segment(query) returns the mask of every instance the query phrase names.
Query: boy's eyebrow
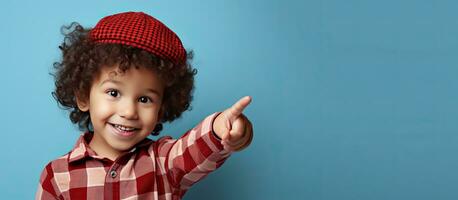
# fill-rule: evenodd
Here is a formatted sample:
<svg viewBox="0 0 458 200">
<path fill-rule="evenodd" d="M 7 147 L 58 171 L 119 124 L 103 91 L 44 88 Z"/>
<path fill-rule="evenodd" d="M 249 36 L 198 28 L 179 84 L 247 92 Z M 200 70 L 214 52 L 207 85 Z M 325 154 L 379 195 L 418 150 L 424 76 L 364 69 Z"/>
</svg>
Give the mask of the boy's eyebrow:
<svg viewBox="0 0 458 200">
<path fill-rule="evenodd" d="M 103 81 L 100 85 L 101 86 L 106 83 L 112 82 L 113 83 L 122 85 L 124 84 L 120 81 L 113 79 L 107 79 Z M 161 96 L 159 92 L 153 89 L 149 88 L 148 87 L 147 91 L 155 94 L 158 96 Z"/>
<path fill-rule="evenodd" d="M 147 90 L 152 93 L 153 93 L 158 96 L 160 97 L 161 96 L 159 92 L 153 89 L 148 88 Z"/>
<path fill-rule="evenodd" d="M 111 82 L 117 84 L 122 84 L 120 85 L 124 84 L 120 81 L 113 79 L 107 79 L 105 80 L 99 84 L 102 85 L 106 83 Z"/>
<path fill-rule="evenodd" d="M 111 82 L 115 84 L 120 84 L 120 85 L 124 84 L 120 81 L 110 78 L 108 79 L 106 79 L 100 83 L 100 85 L 104 85 L 103 84 Z"/>
</svg>

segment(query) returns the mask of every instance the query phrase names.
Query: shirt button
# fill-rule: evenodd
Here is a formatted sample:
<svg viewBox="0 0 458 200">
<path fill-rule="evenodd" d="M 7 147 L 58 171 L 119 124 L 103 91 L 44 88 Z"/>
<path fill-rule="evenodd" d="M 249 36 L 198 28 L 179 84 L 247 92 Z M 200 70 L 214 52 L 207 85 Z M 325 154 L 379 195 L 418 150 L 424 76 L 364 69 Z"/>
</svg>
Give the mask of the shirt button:
<svg viewBox="0 0 458 200">
<path fill-rule="evenodd" d="M 117 172 L 113 170 L 113 171 L 110 172 L 111 177 L 114 178 L 117 176 Z"/>
</svg>

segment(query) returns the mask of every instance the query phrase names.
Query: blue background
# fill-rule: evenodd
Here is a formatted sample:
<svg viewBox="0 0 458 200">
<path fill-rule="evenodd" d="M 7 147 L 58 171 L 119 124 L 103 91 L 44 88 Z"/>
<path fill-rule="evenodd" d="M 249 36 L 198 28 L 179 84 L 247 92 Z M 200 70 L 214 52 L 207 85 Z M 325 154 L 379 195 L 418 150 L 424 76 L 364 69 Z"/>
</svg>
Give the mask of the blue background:
<svg viewBox="0 0 458 200">
<path fill-rule="evenodd" d="M 373 1 L 350 0 L 268 1 L 264 0 L 246 1 L 239 0 L 225 1 L 206 0 L 198 1 L 88 1 L 60 1 L 2 0 L 0 6 L 1 103 L 1 150 L 0 191 L 3 199 L 33 199 L 40 172 L 47 162 L 64 154 L 72 148 L 79 132 L 69 121 L 67 112 L 60 110 L 51 95 L 53 89 L 52 63 L 58 60 L 60 53 L 57 47 L 63 39 L 59 32 L 60 26 L 76 20 L 86 26 L 93 26 L 103 16 L 130 10 L 147 12 L 165 23 L 180 36 L 186 48 L 195 50 L 194 64 L 198 70 L 193 110 L 172 124 L 167 124 L 163 132 L 176 137 L 196 124 L 208 114 L 225 109 L 244 95 L 252 95 L 253 101 L 245 112 L 254 124 L 255 138 L 251 146 L 244 151 L 233 155 L 222 168 L 194 186 L 184 199 L 243 199 L 384 200 L 389 199 L 444 200 L 458 199 L 458 91 L 458 5 L 457 1 L 397 0 Z"/>
</svg>

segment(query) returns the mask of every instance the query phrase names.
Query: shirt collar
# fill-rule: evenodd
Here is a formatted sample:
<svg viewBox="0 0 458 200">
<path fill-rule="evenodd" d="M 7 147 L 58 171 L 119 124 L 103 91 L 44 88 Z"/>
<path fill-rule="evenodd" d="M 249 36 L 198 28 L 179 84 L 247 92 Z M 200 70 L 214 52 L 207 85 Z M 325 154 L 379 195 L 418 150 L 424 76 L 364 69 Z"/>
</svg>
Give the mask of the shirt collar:
<svg viewBox="0 0 458 200">
<path fill-rule="evenodd" d="M 70 152 L 69 155 L 69 163 L 83 159 L 87 157 L 91 157 L 99 159 L 103 159 L 104 158 L 98 155 L 97 155 L 95 151 L 94 151 L 90 148 L 89 144 L 93 136 L 93 132 L 86 132 L 82 134 L 81 134 L 73 148 Z M 143 147 L 147 146 L 153 142 L 150 138 L 146 138 L 140 142 L 132 148 L 129 152 L 133 152 Z"/>
</svg>

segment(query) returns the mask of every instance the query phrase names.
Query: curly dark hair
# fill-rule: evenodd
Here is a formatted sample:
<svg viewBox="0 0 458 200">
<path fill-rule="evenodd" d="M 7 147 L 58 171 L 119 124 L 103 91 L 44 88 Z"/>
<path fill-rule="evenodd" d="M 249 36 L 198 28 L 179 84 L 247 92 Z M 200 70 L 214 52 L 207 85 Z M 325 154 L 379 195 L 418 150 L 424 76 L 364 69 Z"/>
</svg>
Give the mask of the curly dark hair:
<svg viewBox="0 0 458 200">
<path fill-rule="evenodd" d="M 194 76 L 198 73 L 190 63 L 193 57 L 193 51 L 187 51 L 186 63 L 180 65 L 176 65 L 169 61 L 161 59 L 150 53 L 141 49 L 130 46 L 119 44 L 105 44 L 95 43 L 90 40 L 89 35 L 91 28 L 85 28 L 75 21 L 67 26 L 62 26 L 61 31 L 64 36 L 64 40 L 59 48 L 62 52 L 62 58 L 61 62 L 55 62 L 53 66 L 55 71 L 52 74 L 55 80 L 55 90 L 52 94 L 62 108 L 70 111 L 69 117 L 72 122 L 78 125 L 80 131 L 92 131 L 92 126 L 89 113 L 81 111 L 77 105 L 76 96 L 88 100 L 92 82 L 100 73 L 101 66 L 112 66 L 118 63 L 120 72 L 124 72 L 133 66 L 138 67 L 143 66 L 156 72 L 165 84 L 162 107 L 162 114 L 159 124 L 165 122 L 170 122 L 180 117 L 183 112 L 191 109 L 190 104 L 193 98 L 194 82 Z M 152 135 L 158 135 L 160 130 L 158 130 Z"/>
</svg>

